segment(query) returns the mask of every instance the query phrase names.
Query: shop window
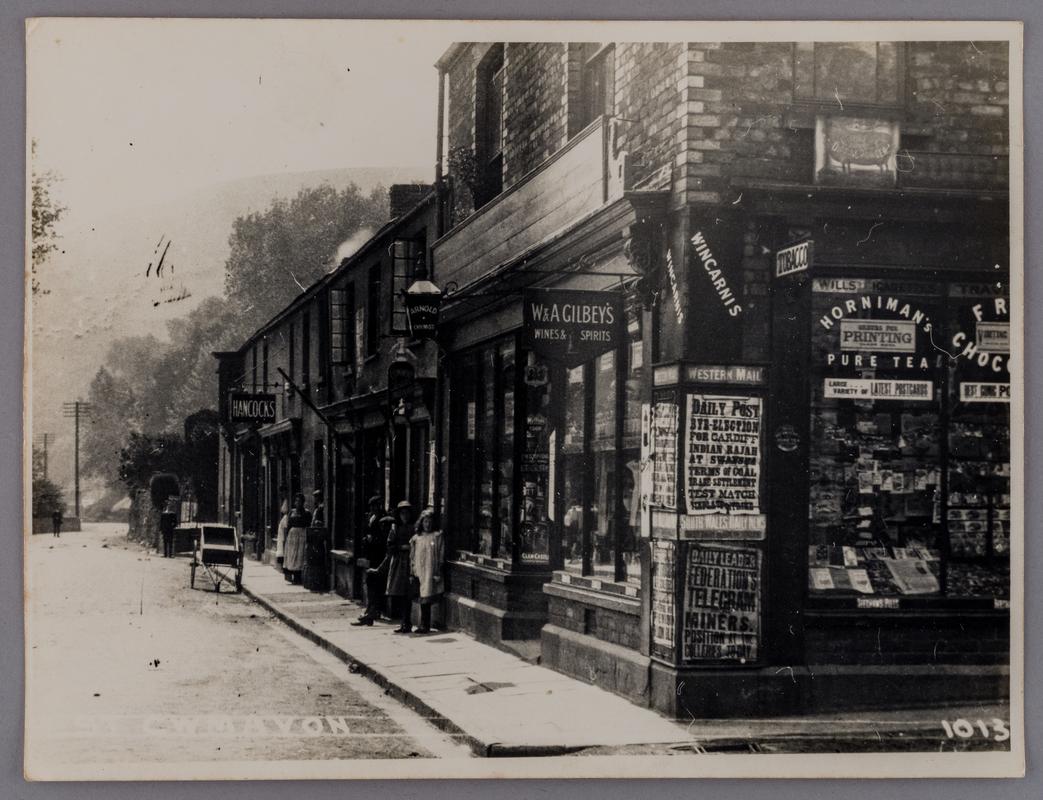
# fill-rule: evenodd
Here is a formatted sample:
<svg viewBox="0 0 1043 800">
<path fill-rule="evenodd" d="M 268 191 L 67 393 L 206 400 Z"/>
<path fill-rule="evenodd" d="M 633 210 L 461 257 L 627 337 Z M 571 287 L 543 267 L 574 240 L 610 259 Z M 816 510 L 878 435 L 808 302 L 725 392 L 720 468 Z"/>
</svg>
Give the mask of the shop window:
<svg viewBox="0 0 1043 800">
<path fill-rule="evenodd" d="M 477 540 L 476 513 L 476 476 L 479 466 L 476 442 L 478 433 L 479 376 L 477 362 L 474 354 L 463 354 L 454 363 L 450 377 L 450 413 L 449 468 L 453 490 L 447 509 L 452 521 L 453 546 L 458 550 L 471 551 L 475 549 Z"/>
<path fill-rule="evenodd" d="M 371 266 L 368 273 L 367 294 L 366 321 L 365 351 L 367 356 L 377 355 L 379 348 L 381 311 L 380 306 L 381 282 L 381 265 L 378 263 Z"/>
<path fill-rule="evenodd" d="M 980 598 L 1003 601 L 1009 598 L 1009 533 L 1010 477 L 1006 299 L 991 285 L 816 278 L 813 285 L 812 324 L 809 592 L 816 597 L 853 597 L 862 605 L 911 598 Z"/>
<path fill-rule="evenodd" d="M 902 102 L 903 62 L 904 52 L 902 43 L 890 42 L 799 42 L 795 44 L 794 65 L 794 99 L 798 101 L 811 101 L 827 103 L 846 103 L 858 105 L 897 105 Z"/>
<path fill-rule="evenodd" d="M 552 504 L 554 487 L 551 482 L 551 466 L 558 434 L 554 428 L 554 414 L 551 364 L 538 359 L 534 353 L 527 353 L 523 372 L 525 433 L 520 463 L 522 495 L 519 515 L 520 525 L 519 556 L 523 562 L 545 562 L 549 560 L 551 531 L 554 516 Z"/>
<path fill-rule="evenodd" d="M 500 403 L 496 428 L 498 444 L 496 481 L 497 489 L 496 528 L 491 550 L 502 557 L 509 557 L 513 551 L 514 511 L 514 445 L 516 422 L 515 371 L 515 346 L 512 340 L 503 343 L 497 348 L 498 364 L 497 392 Z"/>
<path fill-rule="evenodd" d="M 422 233 L 415 238 L 397 239 L 392 243 L 392 264 L 391 322 L 393 334 L 406 335 L 411 333 L 404 298 L 405 293 L 413 281 L 418 271 L 423 271 L 426 257 L 425 246 L 426 236 Z"/>
<path fill-rule="evenodd" d="M 504 44 L 498 43 L 492 46 L 479 64 L 476 75 L 475 117 L 476 125 L 475 136 L 476 184 L 474 188 L 474 208 L 479 208 L 501 193 L 503 187 L 502 178 L 503 165 L 502 150 L 503 119 L 504 59 Z"/>
<path fill-rule="evenodd" d="M 638 543 L 639 538 L 641 341 L 637 333 L 618 350 L 606 353 L 587 364 L 567 371 L 565 429 L 562 451 L 565 515 L 563 522 L 564 569 L 604 580 L 639 582 Z M 622 422 L 622 448 L 617 447 L 617 422 Z M 624 375 L 621 404 L 617 391 L 617 380 Z"/>
<path fill-rule="evenodd" d="M 498 448 L 496 419 L 498 406 L 495 380 L 496 370 L 496 352 L 490 347 L 482 352 L 479 364 L 482 381 L 479 385 L 479 417 L 477 423 L 477 444 L 478 450 L 477 483 L 478 504 L 476 552 L 494 557 L 498 555 L 497 541 L 494 536 L 494 530 L 498 529 L 496 495 L 497 462 Z"/>
</svg>

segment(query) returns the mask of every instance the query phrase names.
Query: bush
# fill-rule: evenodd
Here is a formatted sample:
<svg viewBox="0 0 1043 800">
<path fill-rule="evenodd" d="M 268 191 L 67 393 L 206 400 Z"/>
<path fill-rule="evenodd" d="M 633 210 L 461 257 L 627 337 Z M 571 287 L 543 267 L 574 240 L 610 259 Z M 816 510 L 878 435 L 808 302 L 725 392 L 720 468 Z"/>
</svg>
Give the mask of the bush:
<svg viewBox="0 0 1043 800">
<path fill-rule="evenodd" d="M 56 509 L 64 514 L 66 506 L 62 490 L 57 484 L 41 475 L 33 477 L 32 494 L 32 514 L 34 518 L 49 518 Z"/>
</svg>

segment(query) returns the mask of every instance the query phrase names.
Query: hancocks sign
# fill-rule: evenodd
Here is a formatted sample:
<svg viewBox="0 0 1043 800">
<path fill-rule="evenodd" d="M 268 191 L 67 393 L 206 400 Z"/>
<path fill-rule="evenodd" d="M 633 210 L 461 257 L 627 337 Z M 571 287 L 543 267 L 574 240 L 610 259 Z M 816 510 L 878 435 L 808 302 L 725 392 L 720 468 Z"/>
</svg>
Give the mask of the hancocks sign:
<svg viewBox="0 0 1043 800">
<path fill-rule="evenodd" d="M 275 422 L 276 418 L 276 399 L 274 394 L 233 392 L 230 396 L 228 408 L 228 422 L 233 423 L 258 423 L 265 424 Z"/>
<path fill-rule="evenodd" d="M 616 292 L 554 289 L 526 289 L 523 295 L 523 346 L 541 357 L 561 362 L 568 366 L 576 366 L 614 349 L 620 345 L 624 328 L 622 296 Z"/>
</svg>

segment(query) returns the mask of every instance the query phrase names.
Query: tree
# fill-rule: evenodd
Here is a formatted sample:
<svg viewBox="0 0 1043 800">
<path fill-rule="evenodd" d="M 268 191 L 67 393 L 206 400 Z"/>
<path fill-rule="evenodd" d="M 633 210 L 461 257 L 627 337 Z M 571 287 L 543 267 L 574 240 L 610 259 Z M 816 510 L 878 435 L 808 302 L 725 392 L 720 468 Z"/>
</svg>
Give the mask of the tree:
<svg viewBox="0 0 1043 800">
<path fill-rule="evenodd" d="M 92 406 L 92 415 L 86 419 L 82 445 L 83 459 L 82 466 L 84 475 L 102 478 L 108 486 L 119 485 L 120 452 L 126 444 L 127 430 L 135 424 L 136 400 L 133 390 L 125 377 L 113 375 L 105 366 L 98 370 L 91 384 L 88 399 Z"/>
<path fill-rule="evenodd" d="M 32 514 L 34 518 L 48 518 L 56 509 L 64 513 L 66 506 L 62 489 L 52 481 L 40 474 L 34 474 L 32 484 Z"/>
<path fill-rule="evenodd" d="M 327 183 L 316 187 L 302 189 L 293 200 L 276 199 L 266 211 L 242 216 L 235 221 L 230 239 L 231 252 L 226 264 L 225 293 L 244 322 L 243 338 L 273 316 L 294 297 L 329 271 L 339 246 L 353 234 L 364 228 L 378 226 L 387 220 L 388 210 L 385 190 L 379 186 L 366 197 L 354 183 L 339 192 Z"/>
<path fill-rule="evenodd" d="M 50 189 L 58 180 L 58 176 L 51 171 L 37 172 L 35 168 L 36 150 L 36 140 L 31 142 L 31 155 L 34 168 L 31 183 L 31 289 L 33 294 L 45 293 L 37 277 L 37 270 L 58 247 L 57 241 L 59 237 L 55 228 L 66 209 L 53 198 Z"/>
<path fill-rule="evenodd" d="M 132 430 L 129 435 L 127 445 L 121 450 L 119 472 L 120 478 L 131 492 L 149 487 L 152 476 L 158 473 L 182 474 L 182 440 L 176 436 L 148 436 Z"/>
</svg>

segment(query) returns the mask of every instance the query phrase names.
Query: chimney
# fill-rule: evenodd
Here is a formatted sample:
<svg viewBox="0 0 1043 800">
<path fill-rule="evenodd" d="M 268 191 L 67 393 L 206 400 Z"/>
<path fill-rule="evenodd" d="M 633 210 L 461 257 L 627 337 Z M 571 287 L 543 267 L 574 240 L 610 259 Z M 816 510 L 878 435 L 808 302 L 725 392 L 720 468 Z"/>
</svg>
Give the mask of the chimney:
<svg viewBox="0 0 1043 800">
<path fill-rule="evenodd" d="M 389 194 L 390 217 L 393 219 L 402 216 L 412 210 L 433 188 L 430 184 L 418 183 L 409 183 L 407 184 L 393 184 L 390 189 Z"/>
</svg>

